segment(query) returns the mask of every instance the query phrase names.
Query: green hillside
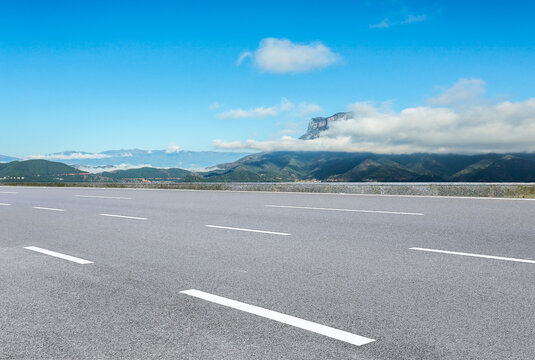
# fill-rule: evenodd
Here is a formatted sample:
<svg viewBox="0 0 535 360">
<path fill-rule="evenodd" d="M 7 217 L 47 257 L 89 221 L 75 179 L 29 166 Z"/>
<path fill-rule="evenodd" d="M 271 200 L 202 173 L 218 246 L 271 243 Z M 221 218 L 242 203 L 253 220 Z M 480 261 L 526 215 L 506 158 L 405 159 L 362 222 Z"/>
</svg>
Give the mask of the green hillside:
<svg viewBox="0 0 535 360">
<path fill-rule="evenodd" d="M 147 167 L 124 170 L 119 170 L 111 172 L 104 172 L 100 174 L 103 177 L 112 179 L 116 181 L 137 180 L 145 179 L 151 181 L 163 181 L 161 180 L 176 181 L 181 180 L 192 173 L 191 172 L 180 168 L 162 169 Z"/>
<path fill-rule="evenodd" d="M 533 160 L 511 155 L 506 155 L 495 160 L 487 159 L 481 161 L 466 168 L 452 176 L 451 179 L 455 181 L 465 181 L 469 182 L 473 181 L 492 182 L 496 179 L 501 179 L 498 181 L 515 182 L 535 182 L 535 161 Z"/>
<path fill-rule="evenodd" d="M 486 154 L 482 155 L 430 154 L 382 155 L 367 153 L 313 152 L 272 152 L 251 155 L 232 163 L 219 165 L 221 169 L 201 176 L 200 180 L 213 182 L 244 181 L 287 181 L 306 180 L 329 181 L 362 182 L 376 181 L 383 182 L 426 182 L 449 181 L 484 182 L 535 182 L 535 154 Z"/>
<path fill-rule="evenodd" d="M 67 174 L 82 173 L 81 171 L 59 162 L 53 162 L 45 160 L 28 160 L 26 161 L 14 161 L 6 164 L 2 170 L 1 174 L 5 176 L 28 176 L 32 175 L 53 176 Z"/>
<path fill-rule="evenodd" d="M 26 161 L 15 161 L 3 164 L 0 167 L 0 180 L 5 181 L 21 181 L 28 182 L 35 181 L 39 182 L 86 181 L 94 181 L 93 176 L 65 164 L 57 162 L 53 162 L 45 160 L 28 160 Z"/>
<path fill-rule="evenodd" d="M 162 182 L 284 182 L 307 181 L 348 182 L 432 182 L 443 181 L 466 182 L 535 182 L 535 154 L 520 153 L 512 154 L 459 155 L 451 154 L 441 155 L 431 154 L 383 155 L 363 153 L 316 152 L 273 152 L 250 155 L 235 162 L 219 165 L 217 170 L 206 172 L 191 172 L 180 168 L 162 169 L 150 167 L 93 174 L 88 174 L 62 163 L 40 160 L 16 161 L 8 163 L 0 163 L 0 182 L 104 182 L 127 183 Z"/>
<path fill-rule="evenodd" d="M 368 159 L 362 162 L 350 170 L 342 174 L 335 175 L 328 178 L 329 181 L 342 181 L 346 182 L 363 181 L 377 181 L 388 182 L 399 181 L 403 182 L 414 181 L 432 181 L 433 177 L 412 170 L 391 160 L 380 158 L 382 159 L 374 160 Z"/>
</svg>

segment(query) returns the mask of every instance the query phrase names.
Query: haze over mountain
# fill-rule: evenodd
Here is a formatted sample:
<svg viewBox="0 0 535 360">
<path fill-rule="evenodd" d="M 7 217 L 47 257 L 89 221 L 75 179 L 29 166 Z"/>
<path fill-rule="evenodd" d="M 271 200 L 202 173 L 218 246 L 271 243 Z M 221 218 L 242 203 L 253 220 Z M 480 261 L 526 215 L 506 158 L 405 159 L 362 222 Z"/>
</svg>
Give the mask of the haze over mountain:
<svg viewBox="0 0 535 360">
<path fill-rule="evenodd" d="M 196 170 L 215 166 L 220 163 L 232 162 L 238 160 L 249 153 L 224 152 L 210 151 L 185 151 L 171 146 L 166 150 L 149 150 L 133 149 L 111 150 L 98 153 L 92 153 L 76 151 L 66 151 L 59 153 L 44 155 L 31 155 L 30 158 L 35 159 L 43 159 L 62 162 L 66 164 L 72 165 L 81 170 L 96 173 L 106 171 L 121 170 L 144 167 L 167 168 L 179 168 Z"/>
<path fill-rule="evenodd" d="M 4 163 L 14 161 L 19 160 L 18 158 L 10 157 L 11 156 L 0 155 L 0 163 Z"/>
</svg>

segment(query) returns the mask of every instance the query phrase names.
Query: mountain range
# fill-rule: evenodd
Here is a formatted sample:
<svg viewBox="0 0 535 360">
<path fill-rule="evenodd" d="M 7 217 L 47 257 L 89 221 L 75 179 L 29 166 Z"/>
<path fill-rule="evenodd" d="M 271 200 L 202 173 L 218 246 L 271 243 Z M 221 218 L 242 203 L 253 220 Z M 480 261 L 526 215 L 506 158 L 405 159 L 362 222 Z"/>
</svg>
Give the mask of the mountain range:
<svg viewBox="0 0 535 360">
<path fill-rule="evenodd" d="M 535 153 L 467 155 L 410 154 L 406 155 L 380 155 L 368 153 L 324 152 L 271 152 L 248 155 L 237 161 L 218 165 L 217 169 L 209 171 L 190 171 L 178 168 L 162 169 L 148 167 L 91 174 L 61 163 L 39 160 L 18 161 L 0 164 L 0 181 L 9 182 L 114 182 L 123 183 L 164 182 L 276 182 L 311 181 L 334 182 L 525 182 L 535 182 Z"/>
<path fill-rule="evenodd" d="M 514 154 L 457 155 L 453 154 L 446 155 L 432 154 L 382 155 L 367 153 L 322 152 L 272 152 L 251 155 L 232 163 L 219 165 L 218 169 L 202 175 L 202 181 L 296 181 L 367 182 L 371 181 L 388 182 L 435 182 L 442 181 L 465 182 L 535 182 L 535 154 L 520 153 Z"/>
<path fill-rule="evenodd" d="M 230 152 L 196 151 L 179 151 L 172 147 L 167 150 L 113 150 L 96 153 L 69 151 L 36 157 L 42 160 L 16 161 L 12 157 L 0 156 L 0 181 L 39 181 L 142 182 L 269 182 L 292 181 L 357 182 L 512 182 L 535 182 L 535 153 L 488 154 L 472 155 L 419 153 L 399 155 L 383 155 L 371 153 L 332 152 L 324 151 L 278 151 L 253 154 Z M 304 140 L 317 139 L 333 122 L 349 119 L 353 114 L 341 112 L 328 117 L 317 117 L 310 120 L 307 131 L 300 139 Z M 60 163 L 45 160 L 60 160 Z"/>
<path fill-rule="evenodd" d="M 75 167 L 83 171 L 95 173 L 120 169 L 127 169 L 144 167 L 167 168 L 179 168 L 195 170 L 213 167 L 220 163 L 232 162 L 238 160 L 249 153 L 205 151 L 189 151 L 155 150 L 125 149 L 127 150 L 110 150 L 98 153 L 90 153 L 78 151 L 67 151 L 44 155 L 33 155 L 28 158 L 33 159 L 41 159 L 61 162 Z M 0 156 L 0 162 L 7 162 L 21 159 L 5 156 Z"/>
</svg>

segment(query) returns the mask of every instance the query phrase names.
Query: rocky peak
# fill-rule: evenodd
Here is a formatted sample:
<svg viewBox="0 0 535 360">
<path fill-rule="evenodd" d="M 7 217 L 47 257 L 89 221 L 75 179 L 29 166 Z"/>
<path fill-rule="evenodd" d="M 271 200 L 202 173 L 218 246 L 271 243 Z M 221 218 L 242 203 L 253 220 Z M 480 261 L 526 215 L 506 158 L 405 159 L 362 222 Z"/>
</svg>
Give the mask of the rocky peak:
<svg viewBox="0 0 535 360">
<path fill-rule="evenodd" d="M 332 122 L 342 119 L 345 120 L 349 118 L 350 114 L 351 113 L 341 112 L 328 117 L 316 117 L 311 119 L 309 123 L 308 128 L 306 133 L 299 138 L 303 140 L 308 140 L 318 138 L 321 132 L 327 130 Z"/>
</svg>

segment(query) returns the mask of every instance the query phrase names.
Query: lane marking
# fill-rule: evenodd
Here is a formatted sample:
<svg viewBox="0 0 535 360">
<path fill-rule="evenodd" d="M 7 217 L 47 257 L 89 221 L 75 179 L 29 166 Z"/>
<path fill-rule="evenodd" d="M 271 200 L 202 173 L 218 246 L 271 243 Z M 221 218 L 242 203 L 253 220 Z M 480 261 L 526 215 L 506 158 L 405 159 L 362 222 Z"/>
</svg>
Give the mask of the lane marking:
<svg viewBox="0 0 535 360">
<path fill-rule="evenodd" d="M 257 230 L 241 228 L 230 227 L 213 225 L 204 225 L 207 227 L 213 228 L 217 228 L 231 230 L 242 231 L 249 232 L 262 233 L 276 235 L 288 236 L 292 234 L 286 233 L 269 231 Z"/>
<path fill-rule="evenodd" d="M 6 191 L 0 191 L 1 194 L 18 194 L 18 192 Z"/>
<path fill-rule="evenodd" d="M 48 255 L 66 260 L 80 264 L 90 264 L 94 262 L 90 261 L 76 257 L 56 252 L 37 247 L 33 246 L 28 246 L 23 248 L 29 250 Z"/>
<path fill-rule="evenodd" d="M 11 206 L 11 204 L 4 203 L 0 203 L 0 206 Z"/>
<path fill-rule="evenodd" d="M 75 197 L 87 198 L 91 198 L 108 199 L 113 199 L 128 200 L 132 200 L 132 198 L 128 197 L 124 197 L 106 196 L 102 196 L 84 195 L 75 195 Z"/>
<path fill-rule="evenodd" d="M 466 256 L 482 258 L 499 260 L 526 263 L 535 264 L 535 260 L 522 259 L 505 257 L 486 255 L 477 254 L 471 253 L 458 252 L 442 250 L 423 248 L 415 247 L 411 247 L 410 250 L 413 250 L 438 253 Z"/>
<path fill-rule="evenodd" d="M 348 212 L 371 213 L 385 214 L 406 215 L 422 216 L 425 214 L 421 213 L 404 212 L 390 211 L 369 210 L 351 209 L 325 208 L 319 207 L 292 206 L 281 205 L 264 205 L 267 207 L 278 208 L 299 209 L 314 210 L 335 211 Z"/>
<path fill-rule="evenodd" d="M 54 211 L 63 212 L 66 210 L 62 209 L 53 208 L 41 207 L 33 207 L 33 209 L 43 210 Z"/>
<path fill-rule="evenodd" d="M 108 214 L 98 214 L 101 216 L 113 217 L 120 218 L 130 219 L 139 220 L 148 220 L 148 218 L 139 217 L 129 216 L 120 215 Z"/>
<path fill-rule="evenodd" d="M 375 341 L 374 339 L 368 338 L 330 327 L 299 318 L 274 311 L 230 299 L 193 289 L 181 291 L 181 293 L 221 305 L 239 310 L 292 326 L 319 334 L 358 346 L 361 346 Z"/>
</svg>

